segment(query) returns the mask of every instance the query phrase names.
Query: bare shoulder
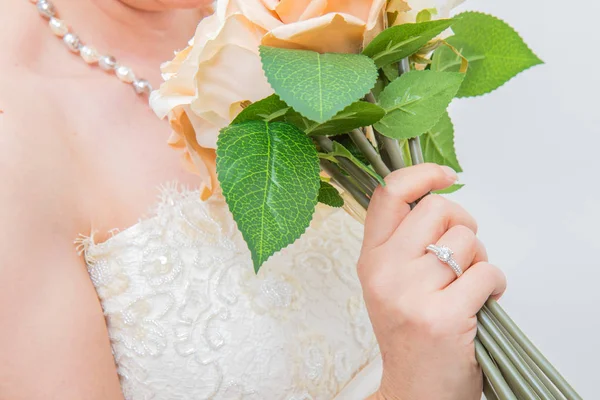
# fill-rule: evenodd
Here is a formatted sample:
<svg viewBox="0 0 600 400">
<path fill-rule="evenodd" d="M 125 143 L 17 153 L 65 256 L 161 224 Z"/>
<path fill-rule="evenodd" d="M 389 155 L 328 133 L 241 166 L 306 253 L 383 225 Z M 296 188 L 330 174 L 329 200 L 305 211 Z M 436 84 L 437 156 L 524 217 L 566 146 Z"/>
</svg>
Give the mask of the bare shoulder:
<svg viewBox="0 0 600 400">
<path fill-rule="evenodd" d="M 0 330 L 0 353 L 5 361 L 0 367 L 0 398 L 17 400 L 50 398 L 73 399 L 120 399 L 121 396 L 102 311 L 84 265 L 74 248 L 73 241 L 82 224 L 77 187 L 77 152 L 71 148 L 59 116 L 51 114 L 59 112 L 43 93 L 36 93 L 34 85 L 21 82 L 20 89 L 4 75 L 0 74 L 0 154 L 0 220 L 2 224 L 0 231 L 0 326 L 9 328 Z"/>
<path fill-rule="evenodd" d="M 40 221 L 58 212 L 69 218 L 71 222 L 75 222 L 77 210 L 72 208 L 68 211 L 69 215 L 63 214 L 75 201 L 76 193 L 75 179 L 68 167 L 69 146 L 64 133 L 65 126 L 61 123 L 58 110 L 42 91 L 34 91 L 34 82 L 28 83 L 24 77 L 12 75 L 12 81 L 5 77 L 0 80 L 0 170 L 1 180 L 7 190 L 0 194 L 0 214 L 5 214 L 11 210 L 13 217 L 17 211 L 20 219 L 24 221 L 30 216 Z M 15 80 L 21 84 L 15 85 Z"/>
</svg>

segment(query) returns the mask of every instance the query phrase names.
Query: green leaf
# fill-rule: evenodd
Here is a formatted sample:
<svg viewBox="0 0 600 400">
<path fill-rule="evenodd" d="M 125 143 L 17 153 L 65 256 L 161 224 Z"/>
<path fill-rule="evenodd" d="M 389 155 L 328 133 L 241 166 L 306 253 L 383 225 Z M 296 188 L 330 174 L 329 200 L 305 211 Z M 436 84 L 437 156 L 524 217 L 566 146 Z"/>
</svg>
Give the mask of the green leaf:
<svg viewBox="0 0 600 400">
<path fill-rule="evenodd" d="M 321 54 L 316 52 L 303 50 L 292 50 L 261 46 L 260 53 L 265 74 L 271 86 L 279 97 L 305 117 L 313 121 L 321 123 L 326 122 L 339 112 L 366 95 L 374 86 L 378 75 L 378 71 L 372 60 L 365 56 L 354 54 Z"/>
<path fill-rule="evenodd" d="M 382 186 L 386 185 L 382 177 L 374 171 L 371 167 L 364 164 L 356 157 L 345 147 L 339 142 L 333 141 L 333 151 L 327 154 L 330 156 L 347 158 L 364 171 L 370 175 L 378 181 Z"/>
<path fill-rule="evenodd" d="M 424 71 L 411 71 L 389 84 L 379 97 L 379 105 L 385 109 L 387 114 L 374 126 L 380 133 L 386 136 L 397 139 L 406 139 L 418 136 L 426 132 L 434 126 L 444 113 L 447 107 L 459 88 L 465 74 L 446 72 Z"/>
<path fill-rule="evenodd" d="M 399 67 L 398 63 L 394 63 L 390 64 L 384 65 L 381 69 L 383 73 L 387 80 L 391 82 L 392 81 L 396 79 L 400 76 L 399 71 Z"/>
<path fill-rule="evenodd" d="M 364 164 L 369 164 L 369 162 L 362 152 L 356 145 L 348 135 L 341 135 L 331 139 L 334 141 L 339 143 L 345 147 L 354 157 Z"/>
<path fill-rule="evenodd" d="M 454 141 L 454 128 L 451 119 L 446 111 L 436 125 L 421 137 L 421 144 L 425 161 L 451 167 L 458 172 L 462 172 L 462 169 L 458 161 L 455 150 Z"/>
<path fill-rule="evenodd" d="M 318 202 L 328 205 L 335 208 L 341 208 L 344 204 L 344 200 L 340 195 L 337 189 L 327 182 L 321 181 L 320 190 L 318 196 Z"/>
<path fill-rule="evenodd" d="M 437 9 L 435 8 L 428 8 L 422 10 L 417 14 L 416 18 L 416 22 L 418 23 L 431 21 L 431 20 L 433 16 L 438 14 Z"/>
<path fill-rule="evenodd" d="M 412 24 L 412 23 L 403 24 L 386 29 L 373 39 L 369 45 L 363 51 L 364 54 L 372 58 L 377 66 L 380 67 L 400 60 L 415 53 L 429 41 L 437 36 L 453 24 L 453 20 L 449 19 L 441 19 L 439 20 Z"/>
<path fill-rule="evenodd" d="M 469 61 L 469 65 L 464 82 L 458 93 L 458 97 L 466 97 L 482 95 L 493 91 L 521 72 L 533 66 L 543 63 L 526 44 L 516 31 L 502 20 L 487 14 L 475 12 L 465 12 L 454 17 L 456 21 L 452 27 L 455 35 L 447 39 L 448 43 L 456 48 Z M 439 47 L 434 54 L 432 69 L 438 71 L 458 71 L 460 64 L 460 58 L 449 49 L 445 47 Z"/>
<path fill-rule="evenodd" d="M 222 130 L 217 142 L 217 172 L 224 196 L 236 222 L 250 250 L 256 272 L 271 255 L 292 243 L 304 233 L 313 216 L 320 187 L 319 162 L 316 149 L 310 138 L 293 125 L 280 122 L 270 122 L 251 121 L 240 124 L 232 125 Z"/>
<path fill-rule="evenodd" d="M 237 124 L 249 121 L 268 121 L 266 122 L 281 120 L 283 117 L 291 108 L 276 95 L 274 94 L 259 101 L 253 103 L 240 112 L 237 117 L 233 120 L 231 124 Z"/>
<path fill-rule="evenodd" d="M 464 184 L 455 184 L 445 189 L 444 189 L 432 192 L 434 193 L 437 194 L 450 194 L 456 192 L 465 186 Z"/>
<path fill-rule="evenodd" d="M 377 105 L 362 101 L 360 101 L 352 104 L 337 114 L 327 122 L 319 123 L 309 120 L 296 112 L 292 111 L 286 117 L 286 121 L 297 126 L 309 135 L 317 135 L 324 136 L 337 135 L 349 132 L 354 129 L 374 124 L 378 121 L 385 115 L 385 111 Z"/>
</svg>

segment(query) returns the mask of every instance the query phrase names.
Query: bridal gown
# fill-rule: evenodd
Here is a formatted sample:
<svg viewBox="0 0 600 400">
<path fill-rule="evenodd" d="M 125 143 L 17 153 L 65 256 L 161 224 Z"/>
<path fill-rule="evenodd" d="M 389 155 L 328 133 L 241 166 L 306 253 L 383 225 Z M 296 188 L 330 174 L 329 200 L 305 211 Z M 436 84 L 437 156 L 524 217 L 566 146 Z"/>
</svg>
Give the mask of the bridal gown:
<svg viewBox="0 0 600 400">
<path fill-rule="evenodd" d="M 381 375 L 381 362 L 355 270 L 361 244 L 362 226 L 343 211 L 320 205 L 310 228 L 297 242 L 274 256 L 255 275 L 248 250 L 221 195 L 216 195 L 206 202 L 201 201 L 198 191 L 181 191 L 172 186 L 162 190 L 162 196 L 152 216 L 100 243 L 94 243 L 93 236 L 80 241 L 92 280 L 102 304 L 123 392 L 127 400 L 241 399 L 282 400 L 328 400 L 364 399 L 377 389 Z"/>
</svg>

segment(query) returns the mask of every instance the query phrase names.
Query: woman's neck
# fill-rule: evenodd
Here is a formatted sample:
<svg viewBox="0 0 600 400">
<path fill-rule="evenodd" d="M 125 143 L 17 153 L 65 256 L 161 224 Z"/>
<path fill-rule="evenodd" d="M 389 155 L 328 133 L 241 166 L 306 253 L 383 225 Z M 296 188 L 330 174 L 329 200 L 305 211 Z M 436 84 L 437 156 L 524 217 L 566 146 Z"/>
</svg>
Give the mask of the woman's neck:
<svg viewBox="0 0 600 400">
<path fill-rule="evenodd" d="M 84 42 L 89 42 L 102 51 L 123 53 L 114 55 L 118 57 L 126 54 L 130 57 L 160 60 L 164 61 L 171 58 L 174 50 L 182 48 L 193 35 L 196 27 L 203 16 L 203 11 L 196 9 L 168 9 L 157 11 L 152 11 L 133 7 L 121 0 L 53 0 L 60 17 L 70 24 Z"/>
<path fill-rule="evenodd" d="M 96 47 L 100 53 L 112 55 L 148 79 L 156 80 L 160 63 L 171 59 L 174 51 L 183 48 L 194 33 L 196 27 L 206 11 L 199 9 L 180 9 L 148 10 L 132 7 L 123 0 L 51 0 L 60 18 L 68 24 L 73 32 L 79 36 L 83 43 Z M 19 58 L 15 63 L 49 72 L 60 65 L 57 61 L 56 46 L 60 45 L 59 40 L 52 34 L 45 21 L 38 14 L 34 4 L 25 0 L 0 0 L 0 5 L 7 11 L 0 18 L 0 26 L 5 27 L 8 34 L 0 36 L 0 45 L 4 49 L 15 48 L 14 52 Z M 68 56 L 68 50 L 64 48 L 66 61 Z"/>
</svg>

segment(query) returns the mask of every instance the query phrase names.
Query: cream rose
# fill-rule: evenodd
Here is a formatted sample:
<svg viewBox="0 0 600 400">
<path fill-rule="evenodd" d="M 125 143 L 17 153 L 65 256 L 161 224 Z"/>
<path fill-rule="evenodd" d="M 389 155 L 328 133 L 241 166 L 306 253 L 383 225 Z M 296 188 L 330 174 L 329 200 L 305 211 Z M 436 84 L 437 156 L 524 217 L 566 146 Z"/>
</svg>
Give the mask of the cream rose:
<svg viewBox="0 0 600 400">
<path fill-rule="evenodd" d="M 286 48 L 307 49 L 322 52 L 357 52 L 383 28 L 383 10 L 388 0 L 223 0 L 218 2 L 215 13 L 201 21 L 188 47 L 176 54 L 173 60 L 164 64 L 162 70 L 165 81 L 158 90 L 152 93 L 150 100 L 152 107 L 160 118 L 168 117 L 174 133 L 169 142 L 172 146 L 183 150 L 189 168 L 201 176 L 204 185 L 203 198 L 207 198 L 218 185 L 215 172 L 215 151 L 218 133 L 232 121 L 246 103 L 257 101 L 272 94 L 272 90 L 263 74 L 258 49 L 260 45 Z M 419 7 L 428 8 L 434 0 L 409 1 L 411 8 Z"/>
</svg>

